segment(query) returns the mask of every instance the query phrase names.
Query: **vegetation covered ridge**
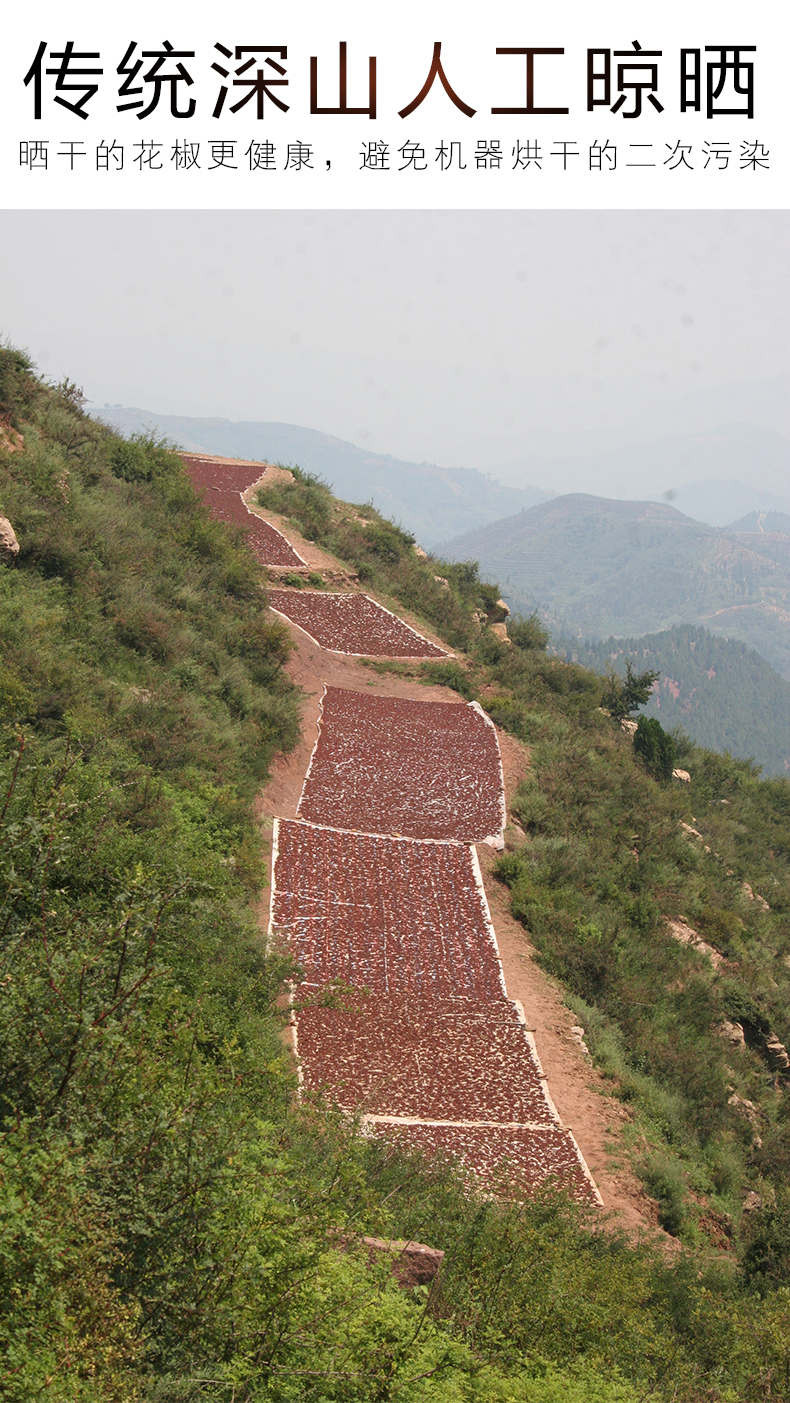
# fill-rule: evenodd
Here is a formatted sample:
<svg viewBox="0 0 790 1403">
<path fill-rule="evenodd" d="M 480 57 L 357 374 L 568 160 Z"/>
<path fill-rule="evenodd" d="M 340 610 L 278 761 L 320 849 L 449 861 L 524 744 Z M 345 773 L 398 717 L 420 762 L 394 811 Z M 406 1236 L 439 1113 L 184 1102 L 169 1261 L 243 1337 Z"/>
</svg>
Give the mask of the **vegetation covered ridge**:
<svg viewBox="0 0 790 1403">
<path fill-rule="evenodd" d="M 782 1255 L 768 1218 L 737 1261 L 711 1256 L 694 1236 L 675 1259 L 609 1231 L 589 1231 L 569 1204 L 549 1198 L 519 1208 L 470 1199 L 446 1167 L 408 1160 L 365 1140 L 319 1105 L 296 1105 L 275 1002 L 286 969 L 261 951 L 251 907 L 262 883 L 252 803 L 273 755 L 296 740 L 298 703 L 284 669 L 289 647 L 285 629 L 266 612 L 257 567 L 231 528 L 210 521 L 175 456 L 145 437 L 124 441 L 86 417 L 74 385 L 48 386 L 19 351 L 0 350 L 0 514 L 12 523 L 20 549 L 0 562 L 2 902 L 0 972 L 0 1390 L 6 1399 L 55 1403 L 341 1400 L 634 1403 L 638 1400 L 782 1400 L 790 1387 Z M 469 566 L 451 576 L 425 560 L 415 608 L 469 659 L 427 665 L 482 699 L 500 723 L 556 745 L 577 732 L 610 759 L 619 784 L 645 806 L 671 799 L 637 767 L 624 741 L 594 709 L 595 680 L 530 648 L 507 648 L 475 615 L 496 614 L 496 597 Z M 783 880 L 779 798 L 768 808 L 748 767 L 725 780 L 705 756 L 694 784 L 729 785 L 731 807 L 714 833 L 706 809 L 696 815 L 712 849 L 727 863 L 728 822 L 753 804 L 771 829 L 770 870 L 758 872 L 756 834 L 752 881 Z M 405 1290 L 354 1246 L 362 1234 L 429 1241 L 447 1252 L 439 1291 Z M 408 538 L 381 524 L 395 557 L 380 578 L 384 595 L 418 589 Z M 767 1169 L 782 1148 L 778 1130 L 762 1136 Z M 761 939 L 767 950 L 780 902 L 775 890 Z M 590 787 L 577 796 L 590 809 L 597 803 Z M 365 553 L 375 575 L 382 547 Z M 525 832 L 539 819 L 520 807 Z M 759 1017 L 773 1017 L 768 989 Z"/>
</svg>

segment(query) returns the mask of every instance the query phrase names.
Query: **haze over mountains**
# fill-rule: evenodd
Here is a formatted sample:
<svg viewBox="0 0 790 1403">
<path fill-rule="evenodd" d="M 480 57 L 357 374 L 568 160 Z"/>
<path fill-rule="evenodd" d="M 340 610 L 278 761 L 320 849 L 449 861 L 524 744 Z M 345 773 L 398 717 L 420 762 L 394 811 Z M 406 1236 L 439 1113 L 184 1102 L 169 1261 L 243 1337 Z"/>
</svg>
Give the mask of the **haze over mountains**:
<svg viewBox="0 0 790 1403">
<path fill-rule="evenodd" d="M 426 547 L 551 497 L 590 487 L 600 495 L 626 499 L 669 500 L 683 513 L 709 525 L 724 526 L 755 511 L 790 513 L 790 447 L 784 436 L 775 430 L 736 425 L 726 430 L 693 433 L 628 444 L 591 446 L 588 456 L 546 452 L 545 435 L 531 444 L 523 456 L 493 465 L 491 472 L 410 461 L 361 448 L 354 443 L 302 426 L 274 421 L 239 421 L 172 414 L 115 404 L 92 407 L 96 415 L 126 434 L 154 429 L 185 449 L 228 455 L 280 458 L 324 477 L 335 492 L 348 500 L 367 501 L 414 532 Z"/>
<path fill-rule="evenodd" d="M 440 467 L 429 463 L 415 463 L 368 451 L 335 437 L 308 428 L 277 422 L 238 422 L 217 418 L 183 417 L 116 405 L 105 405 L 93 412 L 124 434 L 154 430 L 184 449 L 217 455 L 266 460 L 297 465 L 324 478 L 334 492 L 348 502 L 370 502 L 385 515 L 412 532 L 422 544 L 431 548 L 443 537 L 466 530 L 545 500 L 548 494 L 535 488 L 506 486 L 473 469 Z"/>
<path fill-rule="evenodd" d="M 669 728 L 678 725 L 700 743 L 757 761 L 770 773 L 787 773 L 790 757 L 790 517 L 778 512 L 754 512 L 721 531 L 692 519 L 666 503 L 618 501 L 576 494 L 557 498 L 448 542 L 441 549 L 451 559 L 478 559 L 483 576 L 497 579 L 509 604 L 519 613 L 539 612 L 561 652 L 599 671 L 624 670 L 626 661 L 661 672 L 660 684 L 647 709 Z"/>
<path fill-rule="evenodd" d="M 790 514 L 780 511 L 754 511 L 728 526 L 730 533 L 744 533 L 775 534 L 786 535 L 790 534 Z"/>
<path fill-rule="evenodd" d="M 538 442 L 532 442 L 523 458 L 492 466 L 493 473 L 505 483 L 517 483 L 525 476 L 542 486 L 552 485 L 557 495 L 588 490 L 602 496 L 627 499 L 670 500 L 682 513 L 715 526 L 723 526 L 755 510 L 778 510 L 790 513 L 790 443 L 782 433 L 761 423 L 737 424 L 642 439 L 623 444 L 593 433 L 585 453 L 547 454 Z"/>
</svg>

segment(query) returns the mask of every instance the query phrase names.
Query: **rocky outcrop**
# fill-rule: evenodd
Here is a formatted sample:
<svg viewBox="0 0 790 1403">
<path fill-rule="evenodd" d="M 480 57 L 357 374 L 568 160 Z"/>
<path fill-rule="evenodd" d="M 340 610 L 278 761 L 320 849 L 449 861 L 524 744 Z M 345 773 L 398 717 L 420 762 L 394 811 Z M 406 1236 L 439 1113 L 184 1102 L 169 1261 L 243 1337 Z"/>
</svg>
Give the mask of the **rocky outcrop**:
<svg viewBox="0 0 790 1403">
<path fill-rule="evenodd" d="M 712 852 L 711 848 L 704 840 L 702 833 L 695 827 L 681 820 L 680 825 L 681 830 L 689 836 L 698 840 L 702 843 L 704 851 L 709 854 Z"/>
<path fill-rule="evenodd" d="M 734 1046 L 745 1047 L 745 1036 L 743 1027 L 740 1023 L 724 1019 L 719 1026 L 718 1030 L 721 1036 Z"/>
<path fill-rule="evenodd" d="M 6 517 L 0 515 L 0 558 L 7 563 L 17 558 L 20 548 L 19 543 L 12 525 Z"/>
<path fill-rule="evenodd" d="M 744 896 L 751 901 L 755 902 L 761 909 L 767 912 L 771 909 L 767 901 L 759 893 L 755 893 L 751 886 L 747 881 L 743 881 L 741 885 L 741 891 Z"/>
<path fill-rule="evenodd" d="M 752 1143 L 757 1149 L 762 1147 L 762 1139 L 759 1133 L 759 1129 L 761 1122 L 760 1110 L 754 1102 L 741 1096 L 733 1091 L 728 1098 L 728 1104 L 749 1123 L 752 1133 Z"/>
<path fill-rule="evenodd" d="M 716 969 L 723 963 L 724 958 L 721 953 L 709 944 L 691 927 L 681 917 L 667 920 L 667 927 L 673 939 L 690 947 L 706 957 Z"/>
<path fill-rule="evenodd" d="M 586 1043 L 585 1030 L 582 1025 L 576 1024 L 571 1026 L 570 1033 L 571 1037 L 577 1044 L 586 1056 L 590 1057 L 589 1049 Z"/>
<path fill-rule="evenodd" d="M 777 1078 L 784 1080 L 790 1078 L 790 1053 L 774 1032 L 755 1032 L 753 1029 L 748 1043 L 763 1055 Z M 718 1033 L 735 1047 L 746 1047 L 746 1031 L 741 1023 L 724 1020 L 718 1026 Z M 743 1100 L 734 1094 L 729 1099 L 731 1105 L 751 1107 L 751 1103 Z"/>
<path fill-rule="evenodd" d="M 784 1078 L 790 1076 L 790 1055 L 785 1047 L 774 1033 L 770 1033 L 765 1039 L 764 1047 L 767 1059 L 775 1072 Z"/>
<path fill-rule="evenodd" d="M 384 1256 L 390 1257 L 392 1274 L 400 1286 L 407 1289 L 420 1285 L 431 1285 L 438 1276 L 444 1257 L 444 1251 L 418 1242 L 364 1237 L 362 1241 L 371 1261 Z"/>
</svg>

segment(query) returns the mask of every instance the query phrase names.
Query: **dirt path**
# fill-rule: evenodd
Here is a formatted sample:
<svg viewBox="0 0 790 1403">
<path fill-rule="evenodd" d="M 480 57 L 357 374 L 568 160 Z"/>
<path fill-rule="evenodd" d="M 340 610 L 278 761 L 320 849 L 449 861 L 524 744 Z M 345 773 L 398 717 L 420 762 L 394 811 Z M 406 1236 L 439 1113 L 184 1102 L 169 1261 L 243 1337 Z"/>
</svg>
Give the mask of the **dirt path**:
<svg viewBox="0 0 790 1403">
<path fill-rule="evenodd" d="M 622 1134 L 629 1118 L 625 1107 L 611 1095 L 573 1030 L 576 1020 L 564 1001 L 559 987 L 539 969 L 526 930 L 510 915 L 508 890 L 492 876 L 497 853 L 484 844 L 476 847 L 486 894 L 496 934 L 509 997 L 523 1005 L 561 1122 L 572 1131 L 602 1195 L 606 1211 L 629 1233 L 656 1232 L 656 1209 L 629 1166 Z M 269 871 L 273 818 L 294 818 L 316 737 L 320 704 L 325 685 L 390 697 L 458 702 L 458 695 L 444 687 L 424 684 L 412 676 L 378 672 L 357 658 L 327 652 L 296 628 L 291 630 L 295 646 L 286 670 L 302 694 L 300 741 L 290 754 L 276 757 L 268 784 L 258 797 L 256 812 L 261 825 Z M 326 580 L 349 589 L 362 588 L 350 568 L 302 536 L 284 516 L 256 507 L 251 499 L 261 482 L 293 480 L 290 471 L 273 465 L 253 464 L 264 471 L 244 493 L 245 506 L 279 529 L 311 569 L 321 573 Z M 530 763 L 527 748 L 505 733 L 498 732 L 508 813 L 514 792 Z M 269 888 L 261 893 L 258 917 L 265 932 L 269 917 Z M 424 623 L 401 610 L 400 616 L 424 634 Z M 213 456 L 215 462 L 232 464 L 240 461 Z"/>
<path fill-rule="evenodd" d="M 356 573 L 349 567 L 305 537 L 295 528 L 293 523 L 280 513 L 258 506 L 255 500 L 256 490 L 276 482 L 293 481 L 293 476 L 289 470 L 266 464 L 265 473 L 242 494 L 244 502 L 250 512 L 269 522 L 284 534 L 311 570 L 321 574 L 328 583 L 340 583 L 349 589 L 359 585 Z"/>
<path fill-rule="evenodd" d="M 622 1134 L 629 1117 L 621 1103 L 607 1093 L 605 1083 L 570 1030 L 576 1023 L 558 988 L 537 965 L 525 930 L 510 914 L 508 890 L 492 876 L 497 854 L 484 844 L 477 851 L 500 952 L 509 996 L 523 1004 L 561 1121 L 572 1130 L 603 1198 L 606 1210 L 629 1232 L 656 1229 L 655 1209 L 627 1162 Z M 358 660 L 327 653 L 294 630 L 295 647 L 287 671 L 303 693 L 300 740 L 293 752 L 276 758 L 269 783 L 259 796 L 258 811 L 270 859 L 272 819 L 294 817 L 316 736 L 320 702 L 325 684 L 381 695 L 419 700 L 458 701 L 457 694 L 444 687 L 423 684 L 411 677 L 377 673 Z M 528 750 L 507 733 L 498 732 L 508 807 L 517 786 L 528 766 Z M 264 930 L 269 916 L 268 890 L 262 894 L 259 916 Z"/>
</svg>

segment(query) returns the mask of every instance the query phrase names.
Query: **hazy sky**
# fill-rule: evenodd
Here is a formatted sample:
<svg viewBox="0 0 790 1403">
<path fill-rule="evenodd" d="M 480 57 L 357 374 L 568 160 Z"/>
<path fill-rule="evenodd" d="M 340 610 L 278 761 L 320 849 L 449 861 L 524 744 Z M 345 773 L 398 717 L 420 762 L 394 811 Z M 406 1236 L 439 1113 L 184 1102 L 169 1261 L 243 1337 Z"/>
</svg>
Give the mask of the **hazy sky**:
<svg viewBox="0 0 790 1403">
<path fill-rule="evenodd" d="M 787 394 L 790 216 L 782 213 L 682 212 L 342 212 L 4 213 L 0 217 L 0 254 L 4 270 L 0 334 L 29 350 L 47 375 L 76 379 L 93 401 L 138 405 L 158 412 L 286 421 L 319 429 L 396 456 L 483 468 L 530 481 L 536 459 L 607 454 L 672 435 L 729 431 L 790 434 L 790 398 Z"/>
</svg>

